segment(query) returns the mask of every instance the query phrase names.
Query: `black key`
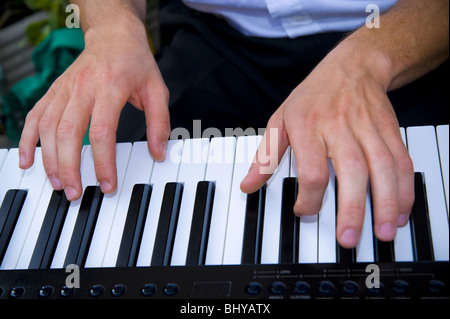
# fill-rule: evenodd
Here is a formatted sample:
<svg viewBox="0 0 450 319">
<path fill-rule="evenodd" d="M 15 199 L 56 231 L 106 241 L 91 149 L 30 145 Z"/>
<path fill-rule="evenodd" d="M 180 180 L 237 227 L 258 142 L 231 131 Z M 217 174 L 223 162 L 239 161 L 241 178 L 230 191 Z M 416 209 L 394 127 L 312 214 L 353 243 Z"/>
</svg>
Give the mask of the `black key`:
<svg viewBox="0 0 450 319">
<path fill-rule="evenodd" d="M 421 173 L 415 173 L 415 199 L 410 218 L 411 233 L 413 245 L 413 250 L 415 261 L 434 261 L 434 255 L 431 232 L 430 227 L 428 207 L 424 177 Z"/>
<path fill-rule="evenodd" d="M 116 263 L 116 267 L 132 267 L 136 265 L 139 250 L 146 218 L 152 190 L 152 186 L 145 184 L 139 184 L 134 186 L 131 198 L 123 233 L 117 261 Z"/>
<path fill-rule="evenodd" d="M 17 190 L 9 190 L 5 195 L 2 204 L 0 208 L 0 234 L 1 234 L 10 210 L 13 204 L 16 194 Z"/>
<path fill-rule="evenodd" d="M 299 237 L 299 224 L 300 218 L 296 217 L 293 211 L 297 196 L 298 188 L 297 178 L 286 178 L 283 183 L 282 202 L 281 219 L 280 242 L 279 260 L 280 264 L 288 264 L 297 263 L 298 259 Z"/>
<path fill-rule="evenodd" d="M 384 242 L 380 240 L 375 236 L 375 231 L 373 235 L 374 241 L 374 256 L 375 262 L 394 262 L 395 258 L 394 241 L 386 242 Z M 372 202 L 372 218 L 373 222 L 375 220 L 374 216 L 373 201 Z M 371 193 L 371 198 L 373 198 L 372 194 Z"/>
<path fill-rule="evenodd" d="M 88 186 L 85 190 L 82 200 L 72 236 L 64 264 L 66 266 L 70 264 L 77 264 L 80 268 L 84 266 L 92 237 L 103 197 L 100 187 L 96 186 Z"/>
<path fill-rule="evenodd" d="M 49 269 L 62 229 L 67 212 L 69 208 L 70 204 L 65 195 L 64 191 L 54 191 L 50 200 L 46 213 L 29 266 L 30 269 Z"/>
<path fill-rule="evenodd" d="M 169 266 L 170 264 L 178 219 L 182 196 L 183 190 L 183 184 L 177 183 L 167 183 L 165 189 L 157 230 L 151 264 L 151 266 Z"/>
<path fill-rule="evenodd" d="M 201 265 L 205 264 L 207 246 L 208 242 L 210 226 L 215 190 L 215 183 L 213 182 L 202 181 L 198 183 L 195 200 L 189 241 L 186 262 L 187 266 Z"/>
<path fill-rule="evenodd" d="M 378 262 L 394 262 L 395 258 L 394 253 L 394 242 L 392 241 L 388 242 L 384 242 L 380 240 L 377 238 L 375 238 L 374 243 L 375 261 Z"/>
<path fill-rule="evenodd" d="M 20 213 L 22 209 L 27 193 L 27 191 L 21 190 L 10 190 L 7 194 L 0 210 L 1 215 L 6 214 L 7 215 L 3 224 L 3 228 L 0 233 L 0 263 L 2 261 L 12 235 Z M 12 193 L 14 197 L 11 202 Z"/>
<path fill-rule="evenodd" d="M 247 195 L 246 212 L 244 227 L 244 232 L 241 262 L 243 264 L 259 264 L 261 260 L 262 237 L 263 231 L 266 190 L 266 186 L 264 186 L 259 190 L 252 194 Z"/>
<path fill-rule="evenodd" d="M 337 262 L 347 264 L 356 262 L 356 248 L 350 248 L 352 249 L 345 248 L 340 245 L 338 241 L 336 241 L 336 252 Z M 339 205 L 338 200 L 338 192 L 339 190 L 337 177 L 335 180 L 335 190 L 336 194 L 335 198 L 336 204 L 336 217 L 337 215 Z M 337 217 L 336 220 L 337 222 Z"/>
<path fill-rule="evenodd" d="M 337 241 L 337 262 L 345 264 L 352 263 L 356 262 L 356 250 L 357 249 L 353 248 L 350 249 L 342 247 Z"/>
</svg>

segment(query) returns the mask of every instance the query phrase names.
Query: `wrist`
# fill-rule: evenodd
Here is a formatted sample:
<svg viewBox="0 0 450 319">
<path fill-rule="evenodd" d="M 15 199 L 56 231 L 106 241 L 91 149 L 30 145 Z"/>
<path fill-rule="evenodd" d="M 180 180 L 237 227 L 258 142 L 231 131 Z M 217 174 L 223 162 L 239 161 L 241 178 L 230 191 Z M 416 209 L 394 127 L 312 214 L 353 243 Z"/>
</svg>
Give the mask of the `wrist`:
<svg viewBox="0 0 450 319">
<path fill-rule="evenodd" d="M 147 39 L 146 29 L 144 23 L 136 16 L 129 14 L 122 14 L 122 15 L 104 19 L 83 29 L 86 47 L 101 40 L 110 39 L 115 42 L 121 41 L 122 36 L 126 38 L 131 36 L 136 37 L 143 37 L 143 39 Z"/>
<path fill-rule="evenodd" d="M 375 82 L 386 91 L 390 90 L 392 83 L 395 78 L 395 70 L 394 65 L 388 54 L 381 49 L 366 42 L 355 38 L 349 37 L 339 44 L 327 57 L 331 63 L 340 66 L 349 77 L 352 77 L 358 80 L 363 79 L 369 79 Z"/>
</svg>

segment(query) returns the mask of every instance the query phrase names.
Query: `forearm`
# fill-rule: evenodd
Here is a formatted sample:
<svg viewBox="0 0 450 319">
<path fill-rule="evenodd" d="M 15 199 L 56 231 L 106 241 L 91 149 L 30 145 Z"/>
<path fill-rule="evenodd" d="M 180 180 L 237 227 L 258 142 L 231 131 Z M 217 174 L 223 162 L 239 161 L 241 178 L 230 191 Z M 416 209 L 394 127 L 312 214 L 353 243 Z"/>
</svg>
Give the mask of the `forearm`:
<svg viewBox="0 0 450 319">
<path fill-rule="evenodd" d="M 90 0 L 71 0 L 70 2 L 79 6 L 80 10 L 80 18 L 82 27 L 86 40 L 99 32 L 113 32 L 126 31 L 133 32 L 134 28 L 138 28 L 140 32 L 143 31 L 142 26 L 145 19 L 146 7 L 146 0 L 98 0 L 94 1 Z"/>
<path fill-rule="evenodd" d="M 366 69 L 379 80 L 386 90 L 393 90 L 409 83 L 429 72 L 438 66 L 448 58 L 449 52 L 449 0 L 399 0 L 397 4 L 380 18 L 380 28 L 369 29 L 365 25 L 350 35 L 336 49 L 350 55 L 348 62 L 355 66 L 359 66 Z"/>
</svg>

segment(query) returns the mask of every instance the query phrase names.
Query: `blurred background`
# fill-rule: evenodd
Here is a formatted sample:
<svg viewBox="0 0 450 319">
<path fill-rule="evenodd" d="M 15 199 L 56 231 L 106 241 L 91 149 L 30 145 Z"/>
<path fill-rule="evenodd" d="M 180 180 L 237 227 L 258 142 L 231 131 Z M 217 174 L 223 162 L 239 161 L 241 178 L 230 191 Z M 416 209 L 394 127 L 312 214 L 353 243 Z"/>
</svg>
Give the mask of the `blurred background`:
<svg viewBox="0 0 450 319">
<path fill-rule="evenodd" d="M 72 12 L 66 12 L 67 0 L 1 0 L 0 5 L 0 148 L 8 148 L 17 147 L 24 122 L 27 113 L 47 90 L 51 84 L 76 58 L 84 47 L 84 42 L 81 29 L 70 29 L 66 27 L 66 20 Z M 159 41 L 158 20 L 158 0 L 148 0 L 147 24 L 149 32 L 149 42 L 153 50 Z"/>
</svg>

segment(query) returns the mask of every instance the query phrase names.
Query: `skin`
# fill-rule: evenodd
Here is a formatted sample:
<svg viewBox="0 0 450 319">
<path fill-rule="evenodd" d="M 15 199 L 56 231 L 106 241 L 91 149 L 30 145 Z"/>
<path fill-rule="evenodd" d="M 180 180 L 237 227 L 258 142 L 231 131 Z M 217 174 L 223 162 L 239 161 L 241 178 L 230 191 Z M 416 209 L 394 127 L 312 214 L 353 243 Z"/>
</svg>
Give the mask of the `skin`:
<svg viewBox="0 0 450 319">
<path fill-rule="evenodd" d="M 259 150 L 278 163 L 288 146 L 292 147 L 298 162 L 299 192 L 294 211 L 298 216 L 317 214 L 320 210 L 329 175 L 328 158 L 332 161 L 339 182 L 337 237 L 342 246 L 349 248 L 357 245 L 362 230 L 367 185 L 370 178 L 374 204 L 375 233 L 380 240 L 389 241 L 396 236 L 397 227 L 406 225 L 414 199 L 413 165 L 401 138 L 395 113 L 385 93 L 402 86 L 420 77 L 438 66 L 448 58 L 448 0 L 399 0 L 396 6 L 381 17 L 381 29 L 360 28 L 342 41 L 291 94 L 270 119 Z M 64 189 L 69 200 L 76 200 L 81 196 L 80 157 L 83 137 L 91 120 L 89 137 L 93 148 L 96 173 L 103 192 L 112 193 L 116 189 L 115 150 L 115 134 L 121 110 L 127 101 L 145 111 L 149 150 L 153 157 L 161 162 L 164 158 L 170 130 L 168 105 L 169 93 L 149 48 L 143 23 L 146 1 L 108 0 L 107 6 L 101 1 L 80 0 L 71 2 L 79 5 L 81 20 L 85 36 L 86 48 L 76 61 L 52 86 L 46 94 L 28 114 L 19 147 L 20 167 L 26 169 L 32 165 L 37 141 L 41 142 L 45 170 L 54 188 L 58 190 Z M 246 193 L 255 192 L 272 176 L 261 171 L 265 164 L 257 157 L 246 178 L 242 181 L 241 188 Z M 273 150 L 269 145 L 271 127 L 276 129 L 278 142 Z"/>
</svg>

